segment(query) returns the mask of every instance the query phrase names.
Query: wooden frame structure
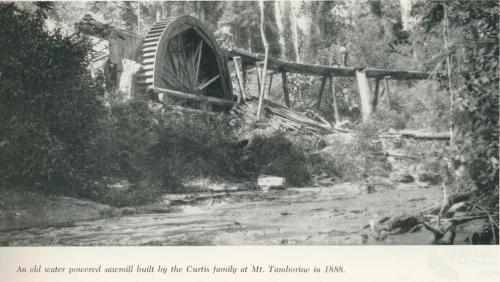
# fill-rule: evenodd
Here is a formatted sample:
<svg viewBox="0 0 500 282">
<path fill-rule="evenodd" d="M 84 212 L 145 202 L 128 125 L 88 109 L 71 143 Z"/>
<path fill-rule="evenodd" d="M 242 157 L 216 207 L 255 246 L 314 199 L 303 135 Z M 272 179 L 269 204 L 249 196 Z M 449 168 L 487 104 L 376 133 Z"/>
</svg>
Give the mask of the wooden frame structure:
<svg viewBox="0 0 500 282">
<path fill-rule="evenodd" d="M 385 85 L 384 89 L 387 101 L 389 98 L 389 89 L 388 80 L 422 80 L 430 78 L 430 73 L 426 72 L 395 70 L 390 70 L 359 67 L 344 67 L 306 64 L 288 61 L 268 57 L 267 68 L 275 72 L 281 73 L 282 79 L 284 99 L 286 105 L 290 108 L 290 101 L 288 88 L 287 73 L 296 73 L 322 77 L 319 96 L 317 105 L 318 109 L 321 105 L 324 90 L 327 79 L 330 85 L 333 103 L 334 115 L 336 122 L 340 121 L 335 90 L 335 77 L 356 77 L 360 93 L 363 120 L 367 120 L 370 116 L 371 112 L 375 110 L 378 103 L 380 80 L 384 79 Z M 243 65 L 243 69 L 257 66 L 258 70 L 260 65 L 265 60 L 264 55 L 252 53 L 242 50 L 233 49 L 231 50 L 226 50 L 226 56 L 230 59 L 237 58 Z M 371 92 L 368 79 L 375 79 L 375 87 L 373 95 Z M 260 82 L 260 76 L 258 75 L 258 81 Z M 267 86 L 270 90 L 271 85 Z M 259 90 L 261 86 L 259 82 Z M 260 74 L 260 69 L 257 73 Z"/>
</svg>

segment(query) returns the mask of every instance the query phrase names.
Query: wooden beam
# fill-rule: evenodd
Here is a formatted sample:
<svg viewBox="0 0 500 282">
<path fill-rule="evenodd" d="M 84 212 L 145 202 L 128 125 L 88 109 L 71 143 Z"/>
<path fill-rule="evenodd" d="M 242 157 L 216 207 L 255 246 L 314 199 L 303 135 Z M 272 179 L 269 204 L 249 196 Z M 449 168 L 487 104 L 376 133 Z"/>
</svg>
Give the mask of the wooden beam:
<svg viewBox="0 0 500 282">
<path fill-rule="evenodd" d="M 335 123 L 339 123 L 340 121 L 340 117 L 338 112 L 338 108 L 336 96 L 335 82 L 335 78 L 333 77 L 329 77 L 329 81 L 331 92 L 332 98 L 333 114 L 334 112 Z"/>
<path fill-rule="evenodd" d="M 287 77 L 286 71 L 281 73 L 282 77 L 282 85 L 284 97 L 284 100 L 287 107 L 290 108 L 291 106 L 289 97 Z"/>
<path fill-rule="evenodd" d="M 204 115 L 202 114 L 210 115 L 217 115 L 217 113 L 213 112 L 209 112 L 202 110 L 189 108 L 178 106 L 174 106 L 163 103 L 162 104 L 163 106 L 168 109 L 173 110 L 184 112 L 190 114 Z"/>
<path fill-rule="evenodd" d="M 148 87 L 147 93 L 154 93 L 159 94 L 161 93 L 172 97 L 189 100 L 197 101 L 205 103 L 212 104 L 227 106 L 232 106 L 236 103 L 233 101 L 227 100 L 213 97 L 205 96 L 197 94 L 187 93 L 179 91 L 164 88 L 154 87 Z"/>
<path fill-rule="evenodd" d="M 318 110 L 320 110 L 321 106 L 322 99 L 325 86 L 327 78 L 328 77 L 323 77 L 321 81 L 321 84 L 319 94 L 317 106 Z"/>
<path fill-rule="evenodd" d="M 367 121 L 372 111 L 371 96 L 368 78 L 364 69 L 361 69 L 356 71 L 356 75 L 357 79 L 358 87 L 361 103 L 361 109 L 362 119 L 363 121 Z"/>
<path fill-rule="evenodd" d="M 372 107 L 373 111 L 375 111 L 378 103 L 378 99 L 379 93 L 380 79 L 375 79 L 375 88 L 373 93 L 372 102 Z"/>
<path fill-rule="evenodd" d="M 356 70 L 361 68 L 359 66 L 355 67 L 339 67 L 307 64 L 281 60 L 273 58 L 268 58 L 268 69 L 279 71 L 284 71 L 294 73 L 306 74 L 318 76 L 327 76 L 356 77 Z M 397 70 L 391 70 L 368 68 L 366 70 L 366 77 L 383 79 L 385 76 L 389 76 L 393 79 L 398 80 L 416 80 L 429 79 L 431 73 L 425 72 Z M 262 54 L 256 54 L 246 51 L 232 49 L 234 50 L 226 50 L 227 56 L 231 58 L 235 56 L 241 56 L 244 64 L 253 65 L 265 59 Z M 438 74 L 439 76 L 443 74 Z"/>
</svg>

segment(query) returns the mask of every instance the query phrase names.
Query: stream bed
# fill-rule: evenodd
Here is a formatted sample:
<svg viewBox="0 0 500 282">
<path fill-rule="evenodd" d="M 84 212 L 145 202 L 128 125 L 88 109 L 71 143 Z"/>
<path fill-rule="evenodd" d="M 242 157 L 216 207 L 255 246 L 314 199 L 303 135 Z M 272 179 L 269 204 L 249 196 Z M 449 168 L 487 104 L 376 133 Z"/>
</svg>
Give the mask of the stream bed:
<svg viewBox="0 0 500 282">
<path fill-rule="evenodd" d="M 177 205 L 167 213 L 156 213 L 134 214 L 89 221 L 75 222 L 67 226 L 49 227 L 38 227 L 0 232 L 0 244 L 6 246 L 42 246 L 53 245 L 76 246 L 127 246 L 150 245 L 348 245 L 371 244 L 429 244 L 430 233 L 423 231 L 401 235 L 390 236 L 383 241 L 378 241 L 363 235 L 369 232 L 368 221 L 401 214 L 411 214 L 438 205 L 441 198 L 441 192 L 438 186 L 423 188 L 414 183 L 406 184 L 400 183 L 390 187 L 377 187 L 369 192 L 364 189 L 362 184 L 347 182 L 326 187 L 292 188 L 284 190 L 231 192 L 212 197 L 203 197 L 202 200 Z M 170 202 L 166 197 L 165 205 Z"/>
</svg>

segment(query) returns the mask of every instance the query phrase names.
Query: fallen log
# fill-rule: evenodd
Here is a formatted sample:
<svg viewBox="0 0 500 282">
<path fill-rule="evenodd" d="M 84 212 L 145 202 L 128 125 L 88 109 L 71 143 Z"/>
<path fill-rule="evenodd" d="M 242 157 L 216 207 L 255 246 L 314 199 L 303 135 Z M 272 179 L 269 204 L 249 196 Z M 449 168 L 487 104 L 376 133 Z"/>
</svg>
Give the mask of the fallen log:
<svg viewBox="0 0 500 282">
<path fill-rule="evenodd" d="M 399 137 L 408 138 L 419 140 L 428 140 L 445 141 L 449 141 L 450 139 L 450 135 L 448 132 L 436 133 L 423 132 L 415 131 L 399 131 L 399 132 L 392 134 L 384 134 L 379 136 L 382 138 L 395 138 Z"/>
<path fill-rule="evenodd" d="M 474 196 L 478 195 L 480 191 L 479 189 L 476 189 L 469 192 L 458 194 L 453 195 L 449 197 L 443 207 L 442 205 L 441 205 L 431 209 L 431 210 L 427 211 L 427 213 L 436 215 L 440 213 L 440 212 L 443 214 L 447 212 L 450 207 L 457 203 L 469 200 L 471 198 Z"/>
</svg>

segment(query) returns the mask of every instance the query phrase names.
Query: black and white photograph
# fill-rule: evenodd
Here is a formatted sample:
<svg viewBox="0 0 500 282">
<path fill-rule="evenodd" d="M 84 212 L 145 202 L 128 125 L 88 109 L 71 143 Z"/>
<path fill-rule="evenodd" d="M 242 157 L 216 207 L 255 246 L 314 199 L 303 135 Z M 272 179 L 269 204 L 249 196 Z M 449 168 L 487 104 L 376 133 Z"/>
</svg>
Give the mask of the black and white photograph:
<svg viewBox="0 0 500 282">
<path fill-rule="evenodd" d="M 260 1 L 112 1 L 0 2 L 0 248 L 48 246 L 311 246 L 438 245 L 499 245 L 499 2 L 495 0 L 412 0 Z"/>
</svg>

